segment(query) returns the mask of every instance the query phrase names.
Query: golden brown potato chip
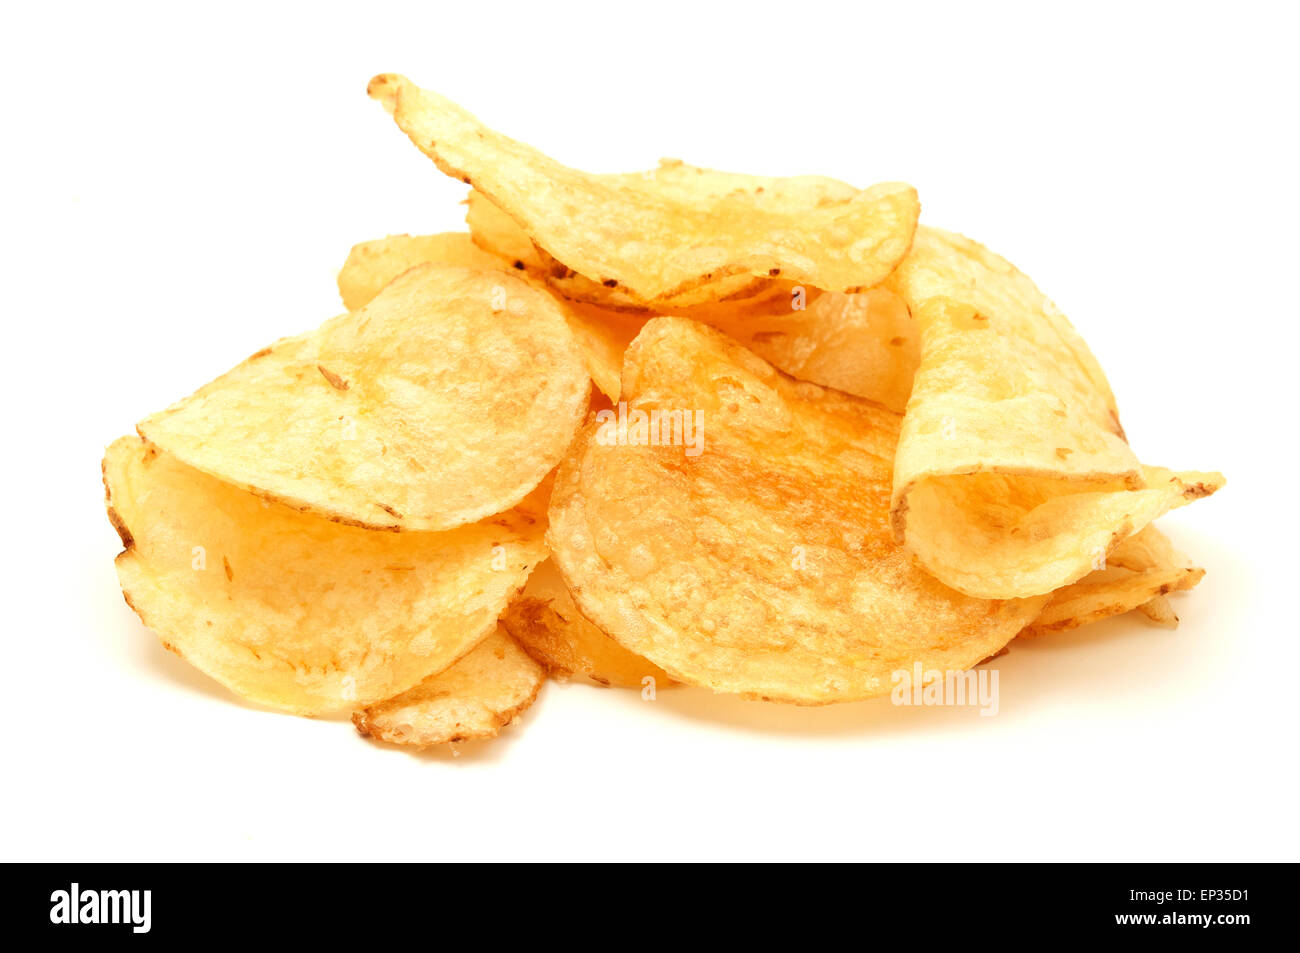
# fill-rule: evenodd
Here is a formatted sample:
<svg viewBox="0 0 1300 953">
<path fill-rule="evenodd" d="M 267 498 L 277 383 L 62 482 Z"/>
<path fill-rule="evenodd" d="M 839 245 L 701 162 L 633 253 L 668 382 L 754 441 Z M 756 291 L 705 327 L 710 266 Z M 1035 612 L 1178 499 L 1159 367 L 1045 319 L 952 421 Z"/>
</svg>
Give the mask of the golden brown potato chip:
<svg viewBox="0 0 1300 953">
<path fill-rule="evenodd" d="M 920 207 L 914 188 L 890 182 L 862 191 L 845 201 L 822 205 L 790 199 L 775 204 L 757 200 L 744 189 L 721 197 L 684 200 L 677 189 L 658 186 L 653 176 L 632 176 L 616 183 L 565 167 L 533 149 L 484 127 L 471 114 L 435 93 L 418 88 L 404 77 L 387 73 L 372 79 L 368 92 L 391 112 L 402 131 L 447 174 L 466 181 L 514 219 L 533 242 L 572 271 L 607 287 L 621 288 L 638 301 L 651 302 L 734 276 L 780 277 L 822 289 L 850 292 L 873 287 L 890 273 L 907 251 Z M 799 195 L 800 188 L 791 186 L 789 196 Z"/>
<path fill-rule="evenodd" d="M 999 650 L 1036 616 L 1046 599 L 986 601 L 956 593 L 919 569 L 893 540 L 888 515 L 891 463 L 899 425 L 898 415 L 868 402 L 785 377 L 733 340 L 686 318 L 657 318 L 649 322 L 625 355 L 623 379 L 625 414 L 597 414 L 587 425 L 556 477 L 548 539 L 554 559 L 583 614 L 627 649 L 656 663 L 676 679 L 722 691 L 808 704 L 853 700 L 889 692 L 891 673 L 918 663 L 947 670 L 965 669 Z"/>
<path fill-rule="evenodd" d="M 545 553 L 542 538 L 548 484 L 517 508 L 483 521 L 440 533 L 380 533 L 343 525 L 271 503 L 189 467 L 135 437 L 123 437 L 109 447 L 103 464 L 109 515 L 126 546 L 116 563 L 125 599 L 170 649 L 241 696 L 268 706 L 306 715 L 365 705 L 393 696 L 452 664 L 492 631 L 501 612 Z"/>
<path fill-rule="evenodd" d="M 1046 593 L 1085 576 L 1100 556 L 1163 512 L 1215 491 L 1224 482 L 1221 474 L 1171 471 L 1141 466 L 1124 439 L 1113 396 L 1096 360 L 1059 310 L 1006 261 L 962 236 L 924 227 L 918 230 L 912 252 L 889 281 L 917 318 L 922 338 L 921 356 L 895 459 L 892 507 L 895 532 L 928 571 L 959 591 L 986 598 L 1013 598 Z"/>
<path fill-rule="evenodd" d="M 397 696 L 354 712 L 351 718 L 360 734 L 385 742 L 420 747 L 493 737 L 534 702 L 546 677 L 545 670 L 500 627 L 457 663 Z"/>
<path fill-rule="evenodd" d="M 177 404 L 139 424 L 141 435 L 187 464 L 261 496 L 347 523 L 383 529 L 440 530 L 471 522 L 515 506 L 557 464 L 585 413 L 590 386 L 587 372 L 562 308 L 547 294 L 504 272 L 425 264 L 407 271 L 361 310 L 329 320 L 314 332 L 277 342 Z"/>
<path fill-rule="evenodd" d="M 348 311 L 355 311 L 366 305 L 395 278 L 411 268 L 425 262 L 458 265 L 474 269 L 495 269 L 499 267 L 498 259 L 475 245 L 468 234 L 463 232 L 448 232 L 431 235 L 396 235 L 360 243 L 352 248 L 338 276 L 337 283 L 343 304 Z"/>
<path fill-rule="evenodd" d="M 582 676 L 601 685 L 630 688 L 643 688 L 648 677 L 656 687 L 666 686 L 672 681 L 662 669 L 645 659 L 630 652 L 604 633 L 581 614 L 559 573 L 548 559 L 532 573 L 523 591 L 511 604 L 502 618 L 503 625 L 528 653 L 557 677 Z"/>
</svg>

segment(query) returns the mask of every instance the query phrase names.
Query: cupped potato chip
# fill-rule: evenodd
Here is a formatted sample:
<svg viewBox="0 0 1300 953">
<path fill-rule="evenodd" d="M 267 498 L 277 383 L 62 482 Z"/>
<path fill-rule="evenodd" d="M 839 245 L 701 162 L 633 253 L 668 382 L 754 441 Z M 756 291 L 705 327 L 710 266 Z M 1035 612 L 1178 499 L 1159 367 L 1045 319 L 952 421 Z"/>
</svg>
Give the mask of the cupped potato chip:
<svg viewBox="0 0 1300 953">
<path fill-rule="evenodd" d="M 395 278 L 411 268 L 425 262 L 459 265 L 469 268 L 494 269 L 500 266 L 497 259 L 474 244 L 466 232 L 448 232 L 429 235 L 395 235 L 356 244 L 350 251 L 337 279 L 340 296 L 346 309 L 353 312 L 366 305 Z"/>
<path fill-rule="evenodd" d="M 630 652 L 595 626 L 582 615 L 552 561 L 548 560 L 534 570 L 521 594 L 513 601 L 502 618 L 503 625 L 528 653 L 556 677 L 582 676 L 601 685 L 628 688 L 642 688 L 648 684 L 662 688 L 673 681 L 662 669 L 645 659 Z"/>
<path fill-rule="evenodd" d="M 981 246 L 960 236 L 925 227 L 918 230 L 912 251 L 889 281 L 919 321 L 922 350 L 896 456 L 891 507 L 896 534 L 926 569 L 951 587 L 982 598 L 1015 598 L 1046 593 L 1084 577 L 1101 556 L 1163 512 L 1213 492 L 1224 482 L 1220 473 L 1174 472 L 1141 465 L 1125 440 L 1113 396 L 1097 362 L 1066 319 L 1021 272 Z"/>
<path fill-rule="evenodd" d="M 428 236 L 396 236 L 355 245 L 339 275 L 339 287 L 345 305 L 352 311 L 364 306 L 388 284 L 414 266 L 425 262 L 462 265 L 483 270 L 513 272 L 507 261 L 474 245 L 467 233 L 442 233 Z M 619 313 L 605 312 L 561 301 L 560 306 L 593 381 L 600 390 L 613 399 L 617 399 L 623 352 L 645 320 Z M 511 317 L 507 309 L 501 316 Z"/>
<path fill-rule="evenodd" d="M 851 199 L 826 205 L 790 201 L 776 207 L 744 191 L 696 200 L 683 199 L 678 189 L 656 185 L 653 176 L 632 176 L 616 183 L 566 167 L 535 150 L 486 128 L 465 110 L 393 73 L 372 78 L 368 92 L 391 112 L 400 128 L 447 174 L 466 181 L 514 219 L 535 244 L 577 274 L 647 303 L 738 275 L 783 278 L 827 290 L 858 291 L 875 285 L 888 275 L 907 252 L 920 207 L 912 187 L 890 182 L 857 192 Z"/>
<path fill-rule="evenodd" d="M 360 734 L 393 744 L 423 747 L 493 737 L 534 702 L 547 675 L 542 666 L 529 655 L 498 625 L 494 632 L 454 665 L 396 696 L 354 712 L 352 720 Z"/>
<path fill-rule="evenodd" d="M 381 533 L 336 523 L 261 499 L 188 466 L 136 437 L 123 437 L 109 447 L 103 464 L 109 514 L 125 545 L 116 563 L 125 599 L 167 647 L 233 691 L 260 704 L 300 714 L 315 714 L 370 704 L 403 691 L 455 662 L 492 631 L 500 614 L 545 553 L 542 539 L 549 482 L 520 506 L 483 521 L 443 532 Z"/>
<path fill-rule="evenodd" d="M 994 601 L 976 599 L 954 591 L 919 569 L 893 540 L 888 511 L 891 464 L 899 426 L 898 415 L 874 404 L 787 377 L 724 335 L 684 318 L 650 320 L 624 357 L 623 412 L 594 415 L 559 470 L 551 503 L 550 551 L 583 615 L 625 647 L 657 664 L 676 679 L 721 691 L 807 704 L 854 700 L 889 692 L 892 673 L 922 662 L 927 668 L 964 669 L 995 653 L 1036 616 L 1046 599 Z"/>
<path fill-rule="evenodd" d="M 139 424 L 141 435 L 187 464 L 256 494 L 342 522 L 374 528 L 432 531 L 472 522 L 515 505 L 557 464 L 585 413 L 590 386 L 587 371 L 562 308 L 547 294 L 504 272 L 425 264 L 408 270 L 361 310 L 329 320 L 314 332 L 275 343 L 191 396 Z"/>
</svg>

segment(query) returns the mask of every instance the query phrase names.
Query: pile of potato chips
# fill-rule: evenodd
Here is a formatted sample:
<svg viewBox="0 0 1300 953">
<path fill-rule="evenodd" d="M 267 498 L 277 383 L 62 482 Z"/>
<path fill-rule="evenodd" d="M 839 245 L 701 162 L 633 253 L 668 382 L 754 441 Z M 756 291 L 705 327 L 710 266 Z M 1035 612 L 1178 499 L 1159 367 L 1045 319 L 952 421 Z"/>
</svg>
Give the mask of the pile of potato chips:
<svg viewBox="0 0 1300 953">
<path fill-rule="evenodd" d="M 638 689 L 677 682 L 768 700 L 817 705 L 888 694 L 897 670 L 964 670 L 999 652 L 1015 637 L 1057 631 L 1135 609 L 1160 626 L 1178 623 L 1165 594 L 1194 586 L 1203 575 L 1152 524 L 1159 515 L 1222 487 L 1222 475 L 1143 465 L 1127 443 L 1106 377 L 1076 330 L 1023 273 L 972 240 L 920 224 L 916 190 L 895 182 L 861 189 L 824 177 L 771 178 L 719 172 L 668 160 L 648 172 L 600 176 L 578 172 L 485 127 L 460 107 L 395 75 L 379 75 L 368 88 L 420 151 L 470 187 L 466 233 L 391 237 L 356 245 L 337 279 L 346 313 L 268 346 L 109 446 L 103 463 L 109 515 L 126 547 L 116 560 L 125 599 L 170 649 L 251 702 L 306 716 L 346 709 L 363 735 L 418 747 L 493 735 L 533 701 L 547 675 Z"/>
</svg>

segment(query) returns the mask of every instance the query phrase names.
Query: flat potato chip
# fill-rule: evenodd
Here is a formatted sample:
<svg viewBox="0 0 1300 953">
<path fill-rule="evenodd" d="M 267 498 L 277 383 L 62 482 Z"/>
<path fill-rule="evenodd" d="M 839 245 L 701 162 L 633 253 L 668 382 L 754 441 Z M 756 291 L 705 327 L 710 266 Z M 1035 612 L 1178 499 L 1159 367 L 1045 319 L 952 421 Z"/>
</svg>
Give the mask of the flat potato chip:
<svg viewBox="0 0 1300 953">
<path fill-rule="evenodd" d="M 122 437 L 108 448 L 103 465 L 109 514 L 126 547 L 116 560 L 125 599 L 167 647 L 233 691 L 260 704 L 300 714 L 314 714 L 362 706 L 396 695 L 455 662 L 492 631 L 500 614 L 545 553 L 542 539 L 548 484 L 519 507 L 481 522 L 438 533 L 380 533 L 340 524 L 265 501 L 192 468 L 136 437 Z"/>
<path fill-rule="evenodd" d="M 987 599 L 1041 595 L 1082 578 L 1102 554 L 1167 510 L 1215 492 L 1224 482 L 1221 474 L 1171 471 L 1141 466 L 1124 439 L 1112 393 L 1095 359 L 1066 319 L 1025 276 L 981 246 L 960 236 L 920 227 L 911 253 L 887 283 L 903 297 L 921 329 L 921 357 L 898 446 L 891 504 L 896 536 L 930 573 L 960 591 Z"/>
<path fill-rule="evenodd" d="M 447 174 L 467 182 L 513 218 L 537 246 L 574 272 L 607 287 L 624 289 L 635 301 L 652 302 L 738 275 L 782 278 L 826 290 L 850 292 L 866 289 L 882 281 L 906 254 L 920 208 L 914 188 L 890 182 L 857 192 L 849 199 L 822 205 L 794 197 L 818 191 L 791 185 L 777 204 L 742 189 L 720 197 L 682 198 L 683 185 L 659 186 L 652 176 L 630 176 L 616 182 L 565 167 L 529 147 L 487 129 L 465 110 L 395 74 L 384 74 L 371 79 L 369 94 L 388 108 L 401 130 Z"/>
<path fill-rule="evenodd" d="M 397 696 L 354 712 L 352 719 L 359 733 L 377 740 L 402 745 L 422 747 L 493 737 L 534 702 L 546 677 L 545 670 L 500 627 L 457 663 Z"/>
<path fill-rule="evenodd" d="M 600 414 L 590 420 L 557 474 L 548 539 L 552 555 L 583 615 L 626 648 L 656 663 L 675 679 L 720 691 L 806 704 L 855 700 L 889 692 L 891 673 L 918 663 L 946 670 L 966 669 L 999 650 L 1038 614 L 1046 599 L 987 601 L 958 594 L 919 569 L 893 539 L 888 510 L 891 464 L 900 421 L 898 415 L 874 404 L 786 377 L 723 334 L 686 319 L 668 317 L 651 320 L 625 355 L 622 398 L 628 402 L 625 422 Z"/>
<path fill-rule="evenodd" d="M 138 425 L 143 436 L 184 463 L 264 497 L 338 521 L 372 528 L 433 531 L 472 522 L 518 504 L 558 462 L 586 411 L 590 386 L 587 371 L 562 308 L 547 294 L 504 272 L 425 264 L 408 270 L 361 310 L 329 320 L 314 332 L 275 343 L 192 395 Z"/>
<path fill-rule="evenodd" d="M 400 235 L 359 243 L 352 248 L 337 279 L 340 296 L 346 309 L 353 312 L 366 305 L 395 278 L 411 268 L 425 262 L 458 265 L 469 268 L 492 269 L 499 267 L 498 260 L 475 245 L 466 232 L 449 232 L 422 236 Z"/>
<path fill-rule="evenodd" d="M 585 618 L 578 609 L 562 578 L 548 559 L 532 573 L 522 593 L 511 604 L 502 619 L 504 626 L 526 651 L 553 675 L 559 677 L 582 676 L 604 686 L 643 688 L 648 677 L 656 687 L 666 686 L 672 681 L 662 669 L 647 660 L 628 651 Z"/>
</svg>

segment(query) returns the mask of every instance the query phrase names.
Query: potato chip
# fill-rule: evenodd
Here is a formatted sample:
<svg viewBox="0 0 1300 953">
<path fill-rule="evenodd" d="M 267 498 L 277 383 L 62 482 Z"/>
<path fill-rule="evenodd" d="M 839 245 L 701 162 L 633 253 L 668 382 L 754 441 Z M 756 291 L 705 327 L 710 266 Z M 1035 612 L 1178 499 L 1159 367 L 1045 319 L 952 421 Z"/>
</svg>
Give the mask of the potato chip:
<svg viewBox="0 0 1300 953">
<path fill-rule="evenodd" d="M 469 268 L 494 269 L 499 266 L 498 260 L 475 245 L 466 232 L 449 232 L 429 235 L 396 235 L 357 244 L 351 250 L 338 276 L 338 287 L 345 309 L 355 311 L 366 305 L 395 278 L 416 265 L 426 262 L 459 265 Z"/>
<path fill-rule="evenodd" d="M 667 686 L 672 681 L 662 669 L 645 659 L 630 652 L 608 636 L 582 615 L 552 561 L 546 560 L 532 573 L 523 591 L 511 604 L 502 618 L 504 626 L 526 651 L 554 676 L 565 678 L 578 675 L 604 686 L 635 688 Z"/>
<path fill-rule="evenodd" d="M 1154 625 L 1168 629 L 1176 629 L 1180 621 L 1169 600 L 1166 595 L 1158 595 L 1138 606 L 1138 610 Z"/>
<path fill-rule="evenodd" d="M 1070 629 L 1128 611 L 1139 610 L 1154 624 L 1167 628 L 1177 628 L 1178 618 L 1164 593 L 1192 589 L 1204 575 L 1204 570 L 1193 566 L 1154 525 L 1148 524 L 1142 530 L 1120 542 L 1105 559 L 1105 564 L 1076 583 L 1056 590 L 1042 614 L 1023 634 L 1029 636 Z"/>
<path fill-rule="evenodd" d="M 122 437 L 108 448 L 103 465 L 109 514 L 126 547 L 116 562 L 125 599 L 168 648 L 238 694 L 261 704 L 304 715 L 362 706 L 394 696 L 455 662 L 492 631 L 500 614 L 545 553 L 542 538 L 548 484 L 516 508 L 483 521 L 444 532 L 380 533 L 340 524 L 265 501 L 192 468 L 136 437 Z"/>
<path fill-rule="evenodd" d="M 585 413 L 590 386 L 587 372 L 563 310 L 549 295 L 504 272 L 425 264 L 407 271 L 361 310 L 332 319 L 311 333 L 275 343 L 184 400 L 138 425 L 144 437 L 189 465 L 263 497 L 347 523 L 374 528 L 432 531 L 472 522 L 515 505 L 557 464 Z"/>
<path fill-rule="evenodd" d="M 793 376 L 869 399 L 900 412 L 906 407 L 919 357 L 920 338 L 915 321 L 900 297 L 883 286 L 862 294 L 850 295 L 801 289 L 792 296 L 790 283 L 769 281 L 761 291 L 697 305 L 662 308 L 664 313 L 692 317 L 729 334 L 781 370 Z M 649 318 L 638 309 L 625 310 L 604 301 L 565 300 L 573 319 L 570 325 L 585 352 L 594 383 L 613 400 L 618 400 L 618 375 L 624 350 Z M 495 208 L 475 192 L 470 206 Z"/>
<path fill-rule="evenodd" d="M 848 200 L 824 205 L 790 200 L 774 206 L 743 190 L 719 197 L 685 201 L 677 189 L 656 185 L 653 176 L 633 176 L 616 183 L 565 167 L 529 147 L 487 129 L 465 110 L 395 74 L 384 74 L 372 79 L 368 92 L 391 112 L 400 128 L 447 174 L 467 182 L 513 218 L 534 243 L 574 272 L 610 288 L 623 288 L 633 299 L 650 303 L 737 275 L 783 278 L 826 290 L 850 292 L 872 287 L 887 276 L 907 252 L 920 208 L 914 188 L 890 182 L 860 191 Z"/>
<path fill-rule="evenodd" d="M 544 279 L 555 269 L 557 263 L 534 245 L 533 241 L 512 218 L 475 189 L 471 189 L 466 200 L 466 223 L 475 245 L 500 259 L 511 267 L 540 280 Z M 559 270 L 565 272 L 569 271 L 561 266 Z"/>
<path fill-rule="evenodd" d="M 519 225 L 477 190 L 470 190 L 466 220 L 477 244 L 509 261 L 515 267 L 549 283 L 563 297 L 609 309 L 653 314 L 681 314 L 690 317 L 692 307 L 729 304 L 728 316 L 738 318 L 744 315 L 743 303 L 761 295 L 787 311 L 793 284 L 739 273 L 671 296 L 645 302 L 619 286 L 611 287 L 578 274 L 535 245 Z M 809 207 L 825 208 L 853 200 L 858 191 L 848 184 L 822 176 L 770 177 L 737 174 L 690 166 L 678 160 L 661 160 L 658 168 L 644 172 L 597 176 L 612 187 L 654 185 L 656 190 L 685 204 L 743 200 L 772 213 L 797 214 Z"/>
<path fill-rule="evenodd" d="M 829 293 L 820 295 L 803 309 L 773 308 L 765 314 L 746 314 L 739 317 L 724 312 L 711 316 L 704 308 L 697 311 L 698 318 L 724 331 L 782 371 L 794 377 L 859 396 L 901 413 L 906 407 L 920 355 L 920 337 L 916 324 L 900 296 L 883 287 L 855 295 Z"/>
<path fill-rule="evenodd" d="M 427 261 L 437 264 L 459 264 L 474 268 L 513 273 L 509 262 L 475 246 L 467 233 L 444 233 L 427 236 L 395 236 L 354 246 L 339 275 L 339 288 L 345 304 L 351 310 L 362 307 L 393 280 L 414 266 Z M 561 301 L 560 306 L 593 381 L 599 389 L 613 399 L 617 399 L 623 352 L 645 320 L 616 313 L 602 312 Z"/>
<path fill-rule="evenodd" d="M 954 592 L 918 568 L 893 540 L 888 515 L 891 463 L 900 421 L 898 415 L 874 404 L 786 377 L 723 334 L 686 319 L 671 317 L 651 320 L 625 355 L 622 396 L 628 407 L 591 418 L 557 475 L 547 542 L 582 614 L 627 649 L 654 662 L 676 679 L 720 691 L 808 704 L 853 700 L 889 692 L 891 674 L 921 661 L 927 668 L 964 669 L 995 653 L 1037 615 L 1046 599 L 987 601 Z"/>
<path fill-rule="evenodd" d="M 619 400 L 622 363 L 625 351 L 644 325 L 647 319 L 633 315 L 611 312 L 578 302 L 566 302 L 565 306 L 570 322 L 570 328 L 584 355 L 591 378 L 596 387 L 612 401 Z"/>
<path fill-rule="evenodd" d="M 982 598 L 1014 598 L 1046 593 L 1084 577 L 1101 556 L 1163 512 L 1214 492 L 1224 483 L 1221 474 L 1171 471 L 1141 466 L 1125 440 L 1112 393 L 1096 360 L 1059 310 L 1006 261 L 962 236 L 922 227 L 912 251 L 889 281 L 917 318 L 922 338 L 921 356 L 895 459 L 892 507 L 895 532 L 925 568 L 951 587 Z"/>
<path fill-rule="evenodd" d="M 1139 572 L 1161 569 L 1194 568 L 1189 558 L 1174 548 L 1166 536 L 1151 523 L 1142 530 L 1122 541 L 1107 557 L 1107 564 Z M 1159 595 L 1137 607 L 1151 623 L 1166 628 L 1177 628 L 1179 619 L 1167 597 Z"/>
<path fill-rule="evenodd" d="M 494 632 L 457 663 L 399 695 L 353 713 L 352 720 L 360 734 L 388 743 L 421 747 L 493 737 L 534 702 L 547 675 L 541 665 L 532 658 L 498 625 Z"/>
<path fill-rule="evenodd" d="M 1197 568 L 1159 569 L 1137 572 L 1119 568 L 1107 568 L 1090 574 L 1082 580 L 1057 590 L 1039 617 L 1023 634 L 1027 636 L 1063 631 L 1136 609 L 1170 592 L 1190 589 L 1196 585 L 1204 575 L 1204 570 Z M 1164 617 L 1157 609 L 1157 621 Z"/>
<path fill-rule="evenodd" d="M 1174 547 L 1169 539 L 1154 524 L 1148 524 L 1139 531 L 1123 540 L 1105 558 L 1106 567 L 1118 567 L 1138 572 L 1160 569 L 1187 568 L 1192 566 L 1190 559 Z"/>
</svg>

